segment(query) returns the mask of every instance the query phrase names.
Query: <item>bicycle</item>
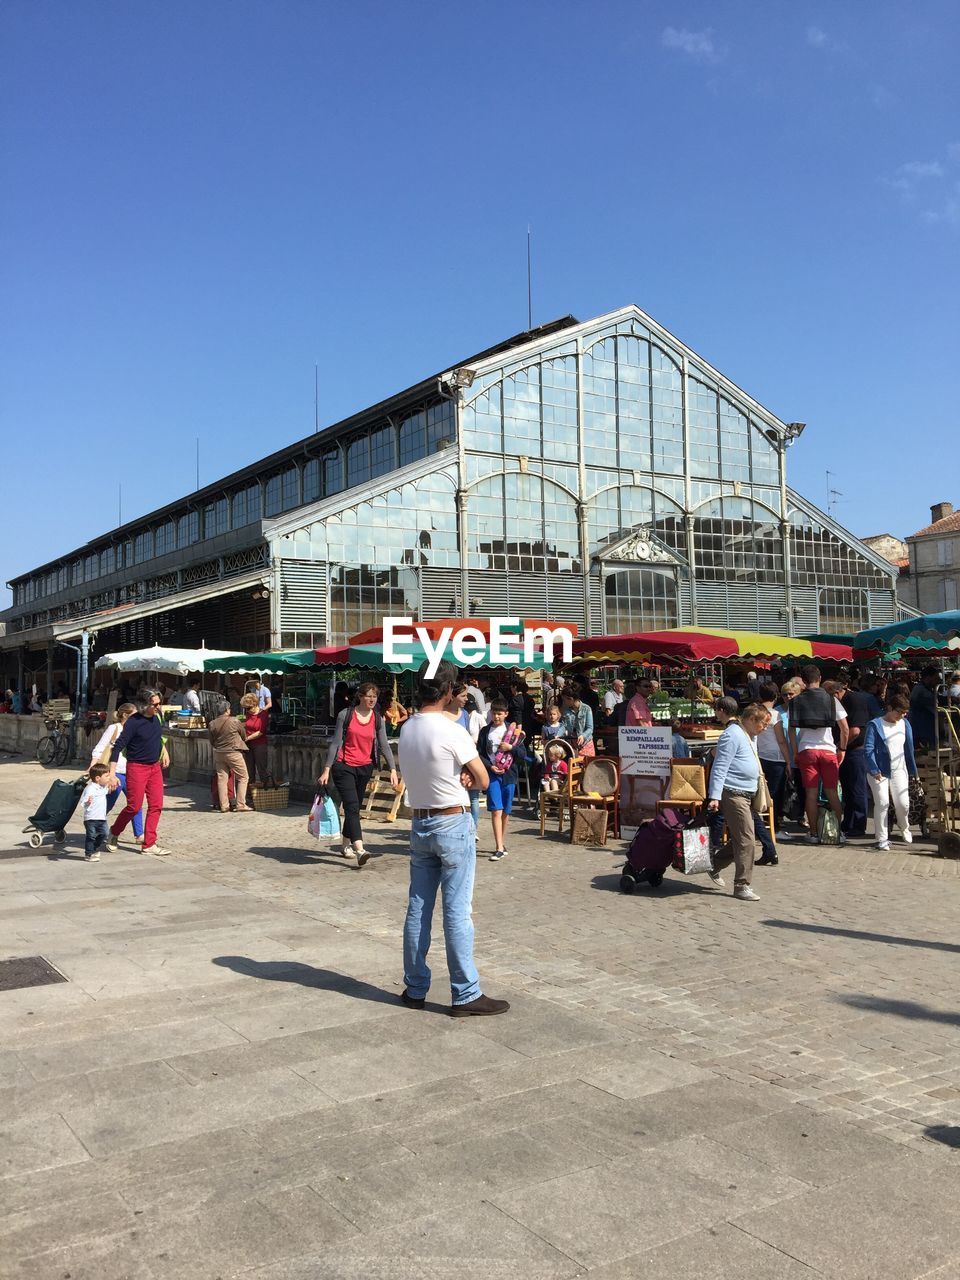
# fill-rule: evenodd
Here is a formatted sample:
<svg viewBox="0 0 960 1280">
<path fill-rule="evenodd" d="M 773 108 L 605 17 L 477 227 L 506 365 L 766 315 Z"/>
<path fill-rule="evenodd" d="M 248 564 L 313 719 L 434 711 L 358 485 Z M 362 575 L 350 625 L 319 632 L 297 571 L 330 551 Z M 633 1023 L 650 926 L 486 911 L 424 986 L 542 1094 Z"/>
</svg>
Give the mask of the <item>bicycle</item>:
<svg viewBox="0 0 960 1280">
<path fill-rule="evenodd" d="M 61 766 L 67 763 L 71 753 L 71 733 L 60 719 L 52 721 L 46 721 L 46 727 L 52 731 L 40 739 L 37 747 L 36 758 L 43 766 Z"/>
</svg>

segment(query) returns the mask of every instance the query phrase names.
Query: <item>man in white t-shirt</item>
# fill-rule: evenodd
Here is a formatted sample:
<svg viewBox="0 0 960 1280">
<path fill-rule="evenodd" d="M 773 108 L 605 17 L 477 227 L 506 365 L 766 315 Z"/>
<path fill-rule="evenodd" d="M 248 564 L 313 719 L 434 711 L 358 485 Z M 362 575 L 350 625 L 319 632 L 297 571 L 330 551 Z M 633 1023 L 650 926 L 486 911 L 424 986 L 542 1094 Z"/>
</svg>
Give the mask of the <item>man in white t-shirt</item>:
<svg viewBox="0 0 960 1280">
<path fill-rule="evenodd" d="M 603 706 L 606 718 L 608 722 L 612 723 L 615 708 L 624 701 L 624 682 L 619 679 L 615 679 L 612 683 L 611 688 L 604 694 L 603 701 Z"/>
<path fill-rule="evenodd" d="M 843 813 L 838 791 L 839 767 L 843 760 L 849 736 L 846 711 L 833 693 L 821 688 L 820 670 L 812 664 L 802 669 L 801 676 L 807 688 L 790 701 L 789 724 L 794 750 L 794 757 L 805 792 L 805 810 L 810 829 L 806 839 L 808 843 L 818 844 L 817 822 L 820 783 L 840 826 L 842 826 Z M 834 727 L 839 735 L 839 748 L 834 739 Z M 841 832 L 838 843 L 845 844 L 847 839 Z"/>
<path fill-rule="evenodd" d="M 200 682 L 195 679 L 191 679 L 188 683 L 187 688 L 182 697 L 182 706 L 193 714 L 199 715 L 201 711 L 201 705 L 198 691 Z"/>
<path fill-rule="evenodd" d="M 438 888 L 441 892 L 446 955 L 452 991 L 451 1016 L 458 1017 L 506 1013 L 510 1003 L 483 995 L 473 957 L 472 897 L 476 862 L 476 831 L 464 782 L 474 789 L 487 789 L 489 778 L 469 732 L 443 714 L 452 704 L 452 681 L 442 673 L 434 680 L 421 679 L 419 694 L 420 711 L 402 725 L 399 742 L 399 764 L 413 813 L 410 848 L 410 883 L 403 939 L 405 988 L 399 999 L 409 1007 L 423 1009 L 432 976 L 427 959 L 431 938 L 432 915 Z"/>
</svg>

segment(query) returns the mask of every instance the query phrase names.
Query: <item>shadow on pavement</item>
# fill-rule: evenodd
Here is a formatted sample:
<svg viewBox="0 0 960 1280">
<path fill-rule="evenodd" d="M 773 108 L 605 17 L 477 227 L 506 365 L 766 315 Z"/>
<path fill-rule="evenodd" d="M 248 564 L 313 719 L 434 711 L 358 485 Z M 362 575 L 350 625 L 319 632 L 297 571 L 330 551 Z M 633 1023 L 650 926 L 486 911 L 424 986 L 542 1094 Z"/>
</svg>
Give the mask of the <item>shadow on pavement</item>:
<svg viewBox="0 0 960 1280">
<path fill-rule="evenodd" d="M 306 987 L 336 991 L 351 997 L 379 1003 L 397 1004 L 397 993 L 390 992 L 336 971 L 316 967 L 300 962 L 265 962 L 242 956 L 223 955 L 211 958 L 213 963 L 242 975 L 271 981 L 292 983 Z"/>
<path fill-rule="evenodd" d="M 274 846 L 252 846 L 246 852 L 282 863 L 302 865 L 335 865 L 344 870 L 357 870 L 357 863 L 352 859 L 345 859 L 338 853 L 322 848 L 311 849 Z"/>
<path fill-rule="evenodd" d="M 913 1001 L 891 999 L 866 995 L 837 995 L 836 999 L 847 1006 L 869 1012 L 884 1013 L 903 1018 L 920 1020 L 960 1027 L 960 1014 L 941 1011 Z"/>
<path fill-rule="evenodd" d="M 933 1125 L 925 1128 L 923 1136 L 929 1140 L 938 1142 L 955 1149 L 960 1149 L 960 1126 Z"/>
<path fill-rule="evenodd" d="M 761 922 L 765 926 L 790 930 L 802 931 L 861 940 L 874 941 L 887 944 L 960 953 L 960 945 L 879 933 L 776 919 L 768 919 Z"/>
<path fill-rule="evenodd" d="M 665 878 L 659 886 L 653 887 L 643 883 L 637 885 L 632 895 L 638 898 L 648 896 L 662 899 L 674 896 L 681 896 L 688 893 L 717 895 L 718 891 L 684 878 Z M 591 879 L 591 887 L 596 890 L 620 892 L 621 874 L 619 870 L 612 874 L 598 874 Z"/>
</svg>

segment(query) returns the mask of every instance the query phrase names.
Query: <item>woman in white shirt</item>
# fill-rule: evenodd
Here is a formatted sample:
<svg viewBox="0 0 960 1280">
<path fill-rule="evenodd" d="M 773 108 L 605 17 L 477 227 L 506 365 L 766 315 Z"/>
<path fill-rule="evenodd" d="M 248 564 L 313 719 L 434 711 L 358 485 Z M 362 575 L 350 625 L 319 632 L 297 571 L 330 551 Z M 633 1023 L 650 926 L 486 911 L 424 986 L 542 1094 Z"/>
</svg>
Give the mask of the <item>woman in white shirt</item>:
<svg viewBox="0 0 960 1280">
<path fill-rule="evenodd" d="M 913 838 L 909 825 L 909 778 L 917 774 L 912 729 L 906 717 L 910 707 L 909 700 L 903 695 L 894 695 L 888 699 L 884 716 L 871 720 L 867 726 L 863 748 L 867 770 L 867 779 L 873 796 L 875 829 L 877 840 L 876 847 L 881 850 L 889 850 L 889 809 L 892 800 L 903 840 L 910 844 Z"/>
<path fill-rule="evenodd" d="M 91 765 L 98 763 L 109 763 L 109 754 L 118 739 L 126 721 L 138 709 L 130 702 L 118 707 L 115 713 L 115 722 L 108 726 L 92 750 Z M 108 815 L 121 794 L 126 798 L 126 757 L 121 753 L 116 764 L 116 775 L 119 786 L 108 797 L 106 811 Z M 137 812 L 133 818 L 133 829 L 136 842 L 143 845 L 144 827 L 142 812 Z"/>
<path fill-rule="evenodd" d="M 453 685 L 454 708 L 443 714 L 467 730 L 473 740 L 476 744 L 481 730 L 484 726 L 484 719 L 480 713 L 476 699 L 465 683 L 458 682 Z M 479 807 L 480 789 L 467 788 L 477 841 L 479 837 Z"/>
</svg>

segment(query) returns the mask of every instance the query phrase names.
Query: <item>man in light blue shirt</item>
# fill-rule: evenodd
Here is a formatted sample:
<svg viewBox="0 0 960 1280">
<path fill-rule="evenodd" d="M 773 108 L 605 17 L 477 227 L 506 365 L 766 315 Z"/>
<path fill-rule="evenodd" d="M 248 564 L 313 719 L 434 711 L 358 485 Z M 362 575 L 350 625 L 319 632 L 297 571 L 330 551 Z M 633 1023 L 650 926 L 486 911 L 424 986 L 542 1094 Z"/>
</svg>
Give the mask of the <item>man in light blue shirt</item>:
<svg viewBox="0 0 960 1280">
<path fill-rule="evenodd" d="M 270 689 L 264 685 L 260 677 L 255 677 L 255 686 L 253 692 L 258 696 L 258 705 L 260 711 L 269 711 L 272 706 L 272 695 Z"/>
</svg>

